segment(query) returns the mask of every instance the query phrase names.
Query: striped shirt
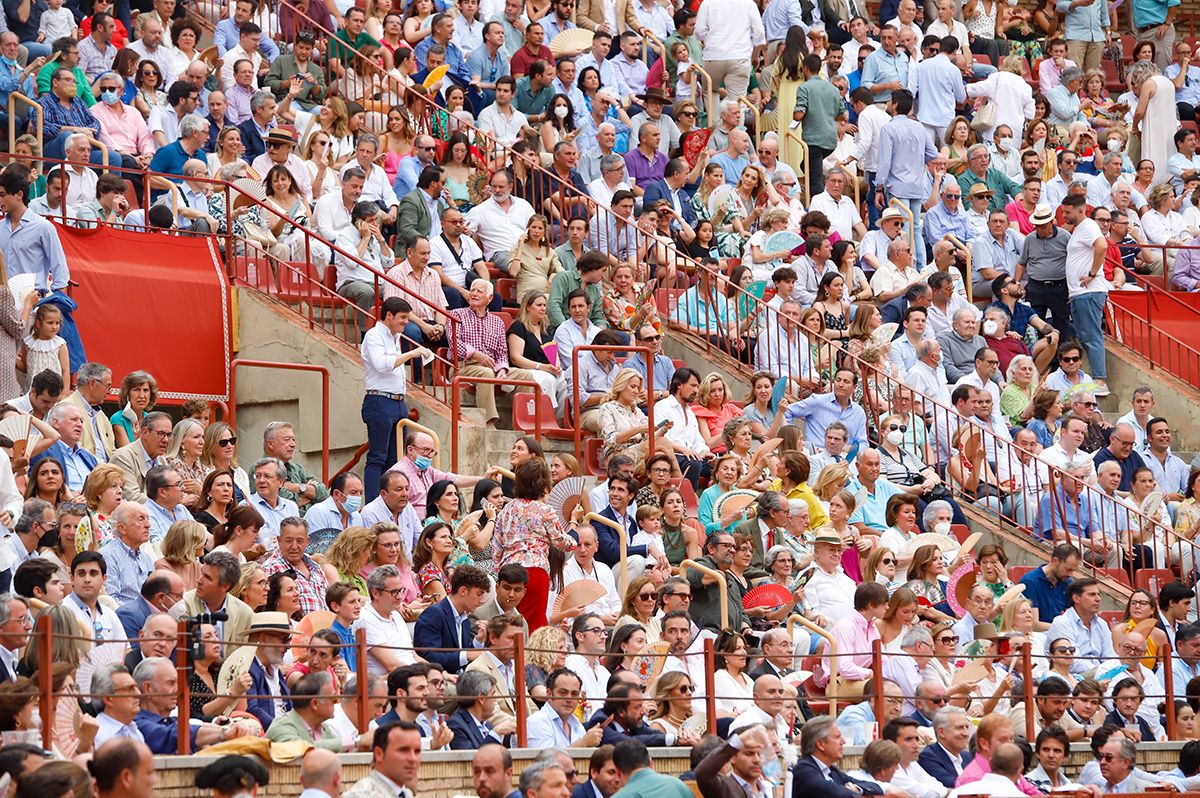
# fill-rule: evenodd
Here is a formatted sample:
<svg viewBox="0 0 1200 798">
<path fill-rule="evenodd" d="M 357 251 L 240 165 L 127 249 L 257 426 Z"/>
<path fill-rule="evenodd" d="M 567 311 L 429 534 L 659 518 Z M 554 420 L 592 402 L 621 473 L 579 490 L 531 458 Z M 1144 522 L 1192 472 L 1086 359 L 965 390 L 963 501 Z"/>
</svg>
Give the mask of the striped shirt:
<svg viewBox="0 0 1200 798">
<path fill-rule="evenodd" d="M 433 311 L 433 307 L 445 309 L 447 305 L 439 274 L 433 268 L 425 267 L 419 277 L 407 260 L 395 264 L 385 275 L 425 301 L 419 303 L 395 285 L 384 283 L 382 293 L 385 300 L 391 297 L 405 298 L 412 306 L 412 313 L 425 321 L 436 322 L 440 320 Z"/>
</svg>

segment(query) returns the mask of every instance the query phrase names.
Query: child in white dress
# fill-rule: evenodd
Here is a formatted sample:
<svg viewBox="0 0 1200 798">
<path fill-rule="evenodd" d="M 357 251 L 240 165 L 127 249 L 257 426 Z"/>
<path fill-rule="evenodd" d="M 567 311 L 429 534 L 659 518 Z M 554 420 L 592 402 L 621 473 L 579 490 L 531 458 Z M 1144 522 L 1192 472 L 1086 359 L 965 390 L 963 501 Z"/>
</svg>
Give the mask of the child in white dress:
<svg viewBox="0 0 1200 798">
<path fill-rule="evenodd" d="M 43 304 L 35 309 L 30 333 L 24 337 L 17 354 L 16 370 L 26 389 L 32 377 L 46 370 L 54 371 L 62 377 L 64 386 L 70 386 L 70 372 L 69 357 L 65 340 L 58 335 L 63 321 L 62 311 L 55 305 Z"/>
</svg>

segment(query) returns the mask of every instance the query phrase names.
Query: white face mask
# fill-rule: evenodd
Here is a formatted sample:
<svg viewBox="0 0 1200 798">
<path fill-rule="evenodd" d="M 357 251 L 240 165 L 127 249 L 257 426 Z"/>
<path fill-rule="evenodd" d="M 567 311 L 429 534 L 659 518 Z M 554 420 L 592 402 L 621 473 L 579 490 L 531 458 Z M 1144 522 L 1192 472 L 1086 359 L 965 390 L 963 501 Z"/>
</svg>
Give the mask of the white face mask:
<svg viewBox="0 0 1200 798">
<path fill-rule="evenodd" d="M 1115 137 L 1110 139 L 1107 146 L 1110 152 L 1116 152 L 1121 150 L 1121 143 L 1120 139 Z"/>
<path fill-rule="evenodd" d="M 895 446 L 899 446 L 903 440 L 903 433 L 899 430 L 892 430 L 887 433 L 886 438 L 887 442 Z"/>
<path fill-rule="evenodd" d="M 565 119 L 569 112 L 568 107 L 561 105 L 554 107 L 554 114 L 557 118 L 561 119 Z"/>
<path fill-rule="evenodd" d="M 1018 0 L 1007 0 L 1007 4 L 1010 6 L 1014 6 L 1014 7 L 1018 4 Z"/>
<path fill-rule="evenodd" d="M 1010 149 L 1012 145 L 1013 139 L 1012 137 L 1002 137 L 996 140 L 997 146 L 1002 150 L 1006 151 Z"/>
<path fill-rule="evenodd" d="M 992 320 L 987 320 L 982 324 L 982 329 L 985 336 L 993 337 L 999 329 L 998 323 Z"/>
<path fill-rule="evenodd" d="M 949 535 L 951 531 L 951 522 L 939 522 L 934 525 L 932 531 L 937 534 Z"/>
</svg>

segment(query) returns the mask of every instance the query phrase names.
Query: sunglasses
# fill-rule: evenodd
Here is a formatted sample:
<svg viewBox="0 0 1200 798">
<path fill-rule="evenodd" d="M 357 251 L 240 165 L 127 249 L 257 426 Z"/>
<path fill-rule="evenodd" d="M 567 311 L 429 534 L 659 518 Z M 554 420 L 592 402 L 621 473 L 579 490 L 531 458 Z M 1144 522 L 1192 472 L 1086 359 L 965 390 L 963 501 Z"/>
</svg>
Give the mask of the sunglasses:
<svg viewBox="0 0 1200 798">
<path fill-rule="evenodd" d="M 881 558 L 881 564 L 888 565 L 897 565 L 897 560 L 893 558 Z"/>
<path fill-rule="evenodd" d="M 672 593 L 664 595 L 664 598 L 672 596 L 681 600 L 686 601 L 691 601 L 693 597 L 690 593 Z"/>
<path fill-rule="evenodd" d="M 650 593 L 643 593 L 638 595 L 637 598 L 644 601 L 651 601 L 656 599 L 656 594 L 652 592 Z"/>
<path fill-rule="evenodd" d="M 1124 758 L 1111 753 L 1102 753 L 1097 755 L 1099 761 L 1107 762 L 1111 762 L 1119 758 Z"/>
<path fill-rule="evenodd" d="M 691 685 L 679 685 L 677 689 L 681 694 L 694 694 L 695 688 Z"/>
<path fill-rule="evenodd" d="M 221 439 L 218 441 L 218 445 L 222 447 L 236 445 L 238 438 L 235 436 L 233 437 Z"/>
<path fill-rule="evenodd" d="M 1093 409 L 1098 407 L 1098 403 L 1094 402 L 1084 402 L 1081 404 L 1085 407 Z"/>
<path fill-rule="evenodd" d="M 945 645 L 956 644 L 960 641 L 958 636 L 946 636 L 944 637 L 939 637 L 937 642 L 941 643 Z"/>
<path fill-rule="evenodd" d="M 1057 654 L 1074 655 L 1076 651 L 1076 647 L 1059 647 L 1052 650 L 1052 653 Z"/>
<path fill-rule="evenodd" d="M 1068 357 L 1061 357 L 1060 360 L 1061 362 L 1072 363 L 1081 361 L 1081 356 L 1070 356 Z"/>
<path fill-rule="evenodd" d="M 888 428 L 890 432 L 897 430 L 903 432 L 907 432 L 908 427 L 906 425 L 894 424 L 890 424 Z"/>
</svg>

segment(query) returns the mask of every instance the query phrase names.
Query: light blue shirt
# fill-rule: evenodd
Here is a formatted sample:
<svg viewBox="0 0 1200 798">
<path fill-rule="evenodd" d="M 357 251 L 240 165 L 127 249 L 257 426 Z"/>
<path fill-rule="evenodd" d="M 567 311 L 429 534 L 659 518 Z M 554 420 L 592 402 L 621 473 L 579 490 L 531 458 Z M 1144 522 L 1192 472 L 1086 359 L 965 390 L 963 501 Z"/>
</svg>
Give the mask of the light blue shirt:
<svg viewBox="0 0 1200 798">
<path fill-rule="evenodd" d="M 1111 191 L 1116 182 L 1123 182 L 1128 185 L 1132 182 L 1121 175 L 1114 183 L 1110 183 L 1102 172 L 1088 178 L 1088 184 L 1087 203 L 1095 207 L 1105 207 L 1112 208 Z M 1138 191 L 1131 186 L 1131 203 L 1136 210 L 1140 211 L 1148 205 L 1145 197 Z M 1195 168 L 1200 168 L 1200 157 L 1198 155 Z M 1168 169 L 1171 165 L 1169 160 Z M 1176 155 L 1171 158 L 1180 157 Z"/>
<path fill-rule="evenodd" d="M 538 20 L 544 31 L 544 42 L 548 45 L 560 33 L 566 30 L 573 29 L 578 26 L 568 20 L 560 24 L 556 15 L 553 11 Z"/>
<path fill-rule="evenodd" d="M 557 76 L 552 84 L 555 93 L 566 94 L 572 106 L 574 123 L 578 128 L 583 122 L 584 118 L 588 116 L 588 109 L 585 97 L 577 85 L 565 86 Z"/>
<path fill-rule="evenodd" d="M 710 157 L 710 164 L 715 164 L 722 167 L 726 185 L 735 186 L 740 180 L 742 173 L 750 164 L 749 158 L 745 156 L 735 159 L 724 152 L 720 152 Z"/>
<path fill-rule="evenodd" d="M 305 517 L 310 533 L 318 530 L 335 528 L 343 530 L 351 526 L 363 526 L 361 512 L 357 511 L 350 513 L 348 523 L 343 523 L 341 513 L 333 496 L 332 495 L 323 501 L 310 507 Z"/>
<path fill-rule="evenodd" d="M 277 504 L 272 508 L 259 494 L 254 494 L 248 499 L 248 504 L 258 511 L 264 520 L 264 524 L 260 532 L 259 541 L 266 549 L 273 549 L 277 547 L 275 541 L 279 534 L 281 522 L 288 517 L 300 517 L 298 505 L 293 501 L 281 496 L 277 497 Z"/>
<path fill-rule="evenodd" d="M 917 64 L 913 70 L 910 88 L 917 100 L 917 119 L 923 124 L 943 129 L 950 124 L 956 112 L 955 106 L 964 102 L 966 95 L 962 72 L 950 60 L 949 56 L 940 54 L 932 58 L 928 58 Z"/>
<path fill-rule="evenodd" d="M 1056 10 L 1061 14 L 1065 14 L 1064 37 L 1067 41 L 1105 42 L 1105 29 L 1110 26 L 1108 3 L 1103 0 L 1097 0 L 1089 5 L 1071 8 L 1071 0 L 1056 0 Z"/>
<path fill-rule="evenodd" d="M 1015 266 L 1019 259 L 1021 248 L 1018 233 L 1006 227 L 1002 241 L 997 241 L 990 231 L 987 235 L 976 238 L 971 245 L 973 274 L 972 278 L 976 286 L 986 283 L 990 283 L 990 279 L 982 277 L 982 269 L 995 269 L 1011 276 L 1015 275 Z"/>
<path fill-rule="evenodd" d="M 803 11 L 799 0 L 781 0 L 777 2 L 772 2 L 768 4 L 762 15 L 762 21 L 767 42 L 784 40 L 789 29 L 794 26 L 800 26 L 807 35 L 809 28 L 803 18 Z"/>
<path fill-rule="evenodd" d="M 1188 665 L 1180 656 L 1176 655 L 1172 657 L 1172 670 L 1174 685 L 1181 685 L 1186 686 L 1194 678 L 1200 675 L 1200 664 L 1194 666 Z M 1164 680 L 1163 666 L 1160 664 L 1156 672 L 1160 680 Z M 1180 688 L 1176 687 L 1177 692 Z"/>
<path fill-rule="evenodd" d="M 791 404 L 785 411 L 785 424 L 792 424 L 801 419 L 805 420 L 805 437 L 811 441 L 823 441 L 826 428 L 835 421 L 839 421 L 845 425 L 849 431 L 849 446 L 857 442 L 861 446 L 868 446 L 865 411 L 851 399 L 845 409 L 838 403 L 833 392 L 819 394 L 815 394 Z"/>
<path fill-rule="evenodd" d="M 1103 660 L 1117 658 L 1108 626 L 1098 615 L 1093 617 L 1090 624 L 1085 626 L 1073 606 L 1054 620 L 1046 634 L 1048 642 L 1060 638 L 1070 639 L 1076 648 L 1076 654 L 1070 669 L 1072 673 L 1081 673 L 1095 669 Z"/>
<path fill-rule="evenodd" d="M 870 725 L 876 723 L 871 701 L 863 701 L 845 709 L 837 715 L 836 724 L 843 734 L 848 745 L 865 745 L 870 742 L 872 738 L 869 733 Z"/>
<path fill-rule="evenodd" d="M 218 49 L 218 55 L 222 56 L 229 50 L 237 46 L 240 42 L 240 35 L 239 24 L 233 18 L 225 18 L 217 24 L 214 34 L 214 42 Z M 258 50 L 269 62 L 273 62 L 280 54 L 278 46 L 270 36 L 262 35 Z"/>
<path fill-rule="evenodd" d="M 63 248 L 53 225 L 45 219 L 33 213 L 26 212 L 14 229 L 10 218 L 0 222 L 0 250 L 3 254 L 9 278 L 24 274 L 38 275 L 36 288 L 41 291 L 50 290 L 60 291 L 65 289 L 70 279 L 70 273 Z"/>
<path fill-rule="evenodd" d="M 899 338 L 894 340 L 889 350 L 889 360 L 901 367 L 906 372 L 911 369 L 916 365 L 918 359 L 913 345 L 907 335 L 903 335 Z"/>
<path fill-rule="evenodd" d="M 881 532 L 887 529 L 886 516 L 886 506 L 891 497 L 898 495 L 905 495 L 906 491 L 881 476 L 876 480 L 873 493 L 869 492 L 857 479 L 851 485 L 858 501 L 857 506 L 849 521 L 852 524 L 862 523 L 867 527 Z M 862 445 L 866 445 L 865 440 Z"/>
<path fill-rule="evenodd" d="M 473 50 L 466 60 L 467 69 L 472 76 L 478 76 L 484 83 L 494 83 L 500 77 L 511 75 L 509 61 L 502 48 L 498 50 L 495 58 L 490 58 L 486 45 Z"/>
<path fill-rule="evenodd" d="M 190 521 L 194 519 L 189 511 L 182 504 L 178 504 L 173 510 L 169 511 L 153 500 L 148 500 L 145 505 L 150 517 L 150 539 L 158 542 L 165 536 L 171 525 L 179 521 Z"/>
<path fill-rule="evenodd" d="M 582 75 L 583 70 L 589 66 L 598 69 L 600 76 L 600 88 L 617 88 L 618 82 L 616 71 L 611 62 L 606 59 L 598 62 L 590 50 L 576 60 L 576 76 Z M 548 32 L 545 41 L 551 41 Z M 546 22 L 543 17 L 542 24 Z"/>
<path fill-rule="evenodd" d="M 64 443 L 62 461 L 66 472 L 65 476 L 68 487 L 76 493 L 82 492 L 84 482 L 92 470 L 97 464 L 97 459 L 91 451 L 84 449 L 78 445 L 67 448 Z"/>
<path fill-rule="evenodd" d="M 673 361 L 665 355 L 659 354 L 654 357 L 653 366 L 653 384 L 651 388 L 652 393 L 668 390 L 670 380 L 676 370 Z M 636 352 L 622 366 L 636 372 L 644 379 L 647 372 L 644 353 Z"/>
<path fill-rule="evenodd" d="M 1163 0 L 1131 0 L 1134 29 L 1139 29 L 1161 24 L 1165 22 L 1169 8 L 1179 6 L 1181 0 L 1166 0 L 1165 4 Z"/>
<path fill-rule="evenodd" d="M 1176 101 L 1195 105 L 1200 104 L 1200 67 L 1193 63 L 1189 66 L 1188 75 L 1185 79 L 1184 88 L 1176 90 Z M 1172 63 L 1164 70 L 1164 75 L 1173 82 L 1182 70 L 1178 64 Z"/>
<path fill-rule="evenodd" d="M 148 554 L 140 550 L 136 552 L 117 536 L 98 550 L 105 560 L 107 569 L 105 587 L 107 594 L 119 605 L 134 601 L 140 598 L 140 590 L 145 580 L 153 570 L 153 562 Z"/>
<path fill-rule="evenodd" d="M 964 243 L 969 243 L 974 239 L 975 235 L 966 212 L 960 209 L 957 213 L 950 213 L 943 200 L 925 214 L 922 221 L 924 239 L 931 248 L 937 241 L 942 240 L 945 234 L 952 234 Z"/>
<path fill-rule="evenodd" d="M 1186 171 L 1200 171 L 1200 153 L 1193 155 L 1191 159 L 1182 154 L 1177 152 L 1168 159 L 1167 168 L 1172 177 L 1172 184 L 1175 188 L 1177 193 L 1182 192 L 1184 187 L 1181 175 Z"/>
<path fill-rule="evenodd" d="M 1086 117 L 1082 113 L 1080 109 L 1080 100 L 1078 95 L 1070 93 L 1065 85 L 1061 84 L 1049 90 L 1045 95 L 1050 107 L 1049 121 L 1056 125 L 1066 126 L 1077 121 L 1086 121 Z"/>
<path fill-rule="evenodd" d="M 890 55 L 881 48 L 869 54 L 863 66 L 861 84 L 872 90 L 876 84 L 897 81 L 906 88 L 909 84 L 909 57 L 898 49 L 895 55 Z M 886 101 L 891 99 L 891 90 L 873 92 L 876 101 Z"/>
<path fill-rule="evenodd" d="M 894 117 L 890 122 L 884 125 L 880 131 L 876 184 L 884 187 L 887 198 L 896 197 L 904 199 L 923 199 L 928 196 L 926 163 L 936 157 L 937 153 L 924 127 L 917 121 L 907 117 Z M 876 52 L 867 58 L 869 62 Z"/>
<path fill-rule="evenodd" d="M 574 747 L 573 743 L 585 734 L 585 729 L 573 713 L 568 716 L 565 721 L 568 727 L 564 728 L 564 722 L 548 703 L 527 718 L 527 747 L 534 749 L 548 749 L 555 748 L 562 749 Z"/>
<path fill-rule="evenodd" d="M 1093 381 L 1091 376 L 1081 370 L 1077 372 L 1078 382 L 1071 382 L 1060 368 L 1050 373 L 1043 382 L 1043 389 L 1055 390 L 1059 392 L 1061 398 L 1066 391 L 1077 385 Z"/>
<path fill-rule="evenodd" d="M 1189 472 L 1187 464 L 1180 458 L 1172 454 L 1168 448 L 1165 466 L 1151 451 L 1143 452 L 1141 456 L 1145 466 L 1151 470 L 1155 477 L 1159 489 L 1165 493 L 1183 493 L 1186 489 Z"/>
<path fill-rule="evenodd" d="M 699 330 L 702 334 L 717 335 L 720 329 L 728 326 L 732 308 L 728 298 L 714 290 L 715 307 L 709 304 L 708 296 L 702 297 L 699 283 L 679 295 L 676 310 L 673 316 L 674 320 Z"/>
</svg>

